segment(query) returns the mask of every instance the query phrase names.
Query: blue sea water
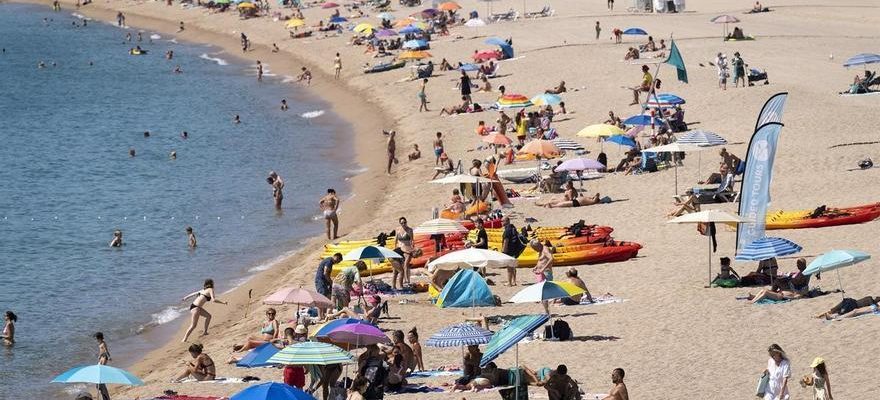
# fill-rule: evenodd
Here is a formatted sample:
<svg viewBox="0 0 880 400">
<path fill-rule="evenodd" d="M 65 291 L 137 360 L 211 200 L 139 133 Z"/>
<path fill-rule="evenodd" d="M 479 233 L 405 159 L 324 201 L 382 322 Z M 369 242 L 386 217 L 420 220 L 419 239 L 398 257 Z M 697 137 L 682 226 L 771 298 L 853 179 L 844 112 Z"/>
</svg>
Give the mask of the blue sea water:
<svg viewBox="0 0 880 400">
<path fill-rule="evenodd" d="M 63 385 L 48 383 L 55 375 L 72 366 L 96 362 L 95 331 L 103 331 L 117 355 L 152 325 L 184 323 L 175 317 L 187 306 L 178 301 L 183 295 L 200 288 L 205 277 L 215 279 L 219 294 L 234 287 L 259 269 L 323 229 L 316 220 L 316 201 L 329 186 L 345 192 L 345 179 L 357 168 L 348 149 L 340 150 L 341 133 L 351 130 L 329 113 L 308 120 L 301 115 L 328 107 L 273 76 L 258 84 L 253 67 L 213 47 L 163 37 L 150 40 L 153 32 L 143 32 L 143 43 L 124 43 L 125 30 L 92 20 L 85 28 L 72 14 L 35 6 L 0 3 L 0 108 L 0 311 L 13 310 L 19 317 L 15 347 L 0 349 L 0 399 L 54 398 Z M 278 171 L 286 182 L 284 210 L 276 213 L 266 177 L 270 170 Z M 192 225 L 200 243 L 195 252 L 188 249 L 184 227 Z M 114 229 L 123 230 L 126 245 L 121 249 L 108 248 Z M 132 57 L 127 50 L 138 44 L 150 53 Z M 291 110 L 279 111 L 281 98 L 287 98 Z M 174 50 L 174 60 L 165 60 L 165 50 Z M 241 115 L 241 125 L 231 123 L 235 114 Z M 171 72 L 179 64 L 183 74 Z"/>
</svg>

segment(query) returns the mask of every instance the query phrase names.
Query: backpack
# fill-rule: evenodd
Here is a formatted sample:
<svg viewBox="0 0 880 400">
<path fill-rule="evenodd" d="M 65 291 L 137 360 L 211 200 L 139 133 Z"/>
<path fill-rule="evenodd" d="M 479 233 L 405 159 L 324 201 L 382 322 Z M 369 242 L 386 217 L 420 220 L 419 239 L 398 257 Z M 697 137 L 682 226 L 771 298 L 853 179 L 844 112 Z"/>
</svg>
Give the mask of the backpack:
<svg viewBox="0 0 880 400">
<path fill-rule="evenodd" d="M 573 337 L 571 329 L 568 323 L 562 319 L 558 319 L 553 322 L 552 326 L 545 326 L 545 330 L 544 335 L 545 339 L 555 338 L 561 341 L 567 341 L 572 340 Z"/>
</svg>

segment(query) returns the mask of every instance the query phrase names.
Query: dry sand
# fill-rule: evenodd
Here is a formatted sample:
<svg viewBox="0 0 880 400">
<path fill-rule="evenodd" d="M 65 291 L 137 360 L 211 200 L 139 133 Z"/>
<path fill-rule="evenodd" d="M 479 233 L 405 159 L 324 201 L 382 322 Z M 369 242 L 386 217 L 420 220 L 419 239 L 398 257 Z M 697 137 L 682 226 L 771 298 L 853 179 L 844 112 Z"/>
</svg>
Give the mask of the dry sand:
<svg viewBox="0 0 880 400">
<path fill-rule="evenodd" d="M 880 7 L 872 0 L 849 0 L 842 4 L 788 0 L 771 3 L 774 12 L 743 16 L 750 3 L 721 0 L 690 1 L 686 13 L 672 15 L 628 14 L 622 0 L 613 14 L 605 10 L 605 1 L 556 0 L 554 17 L 494 24 L 477 30 L 461 27 L 431 43 L 434 60 L 464 61 L 488 36 L 513 37 L 518 59 L 502 62 L 501 75 L 492 85 L 505 85 L 510 92 L 535 95 L 565 79 L 571 91 L 563 96 L 571 114 L 554 124 L 563 136 L 584 143 L 596 156 L 599 143 L 573 137 L 585 125 L 601 122 L 609 109 L 624 117 L 637 113 L 629 91 L 620 88 L 639 82 L 639 67 L 621 61 L 628 45 L 644 42 L 644 37 L 628 37 L 618 46 L 609 39 L 613 27 L 641 26 L 658 40 L 674 34 L 688 68 L 690 84 L 677 83 L 670 67 L 661 70 L 665 90 L 687 98 L 686 119 L 693 127 L 714 131 L 729 139 L 731 152 L 743 157 L 759 109 L 771 94 L 790 92 L 774 173 L 771 209 L 804 209 L 823 204 L 845 206 L 878 201 L 878 170 L 848 171 L 865 154 L 878 158 L 878 144 L 829 148 L 835 144 L 877 141 L 878 96 L 844 98 L 837 96 L 859 71 L 841 68 L 842 59 L 857 53 L 877 51 Z M 614 227 L 616 239 L 638 241 L 645 246 L 637 259 L 622 263 L 577 267 L 594 294 L 610 292 L 628 301 L 618 304 L 553 309 L 566 316 L 579 340 L 574 342 L 535 342 L 519 346 L 519 362 L 534 368 L 564 363 L 587 392 L 606 393 L 612 368 L 624 367 L 633 399 L 751 399 L 757 379 L 765 367 L 767 345 L 778 342 L 792 358 L 794 380 L 807 373 L 814 355 L 827 359 L 836 398 L 869 399 L 879 394 L 871 373 L 880 345 L 876 340 L 880 317 L 827 323 L 809 317 L 839 301 L 839 294 L 771 306 L 753 306 L 734 297 L 757 289 L 703 289 L 707 277 L 706 240 L 691 226 L 674 226 L 663 223 L 672 207 L 673 171 L 636 176 L 611 175 L 586 184 L 586 189 L 624 201 L 576 209 L 541 209 L 529 201 L 517 202 L 512 214 L 518 226 L 527 215 L 546 225 L 567 225 L 578 219 Z M 179 20 L 187 23 L 182 39 L 216 43 L 239 55 L 237 34 L 243 30 L 259 47 L 243 57 L 264 60 L 276 73 L 295 75 L 301 65 L 310 65 L 317 74 L 312 88 L 358 128 L 352 137 L 368 172 L 355 180 L 355 199 L 342 217 L 347 238 L 364 238 L 394 227 L 398 215 L 417 222 L 430 218 L 431 207 L 444 205 L 452 188 L 426 184 L 432 174 L 431 141 L 436 130 L 444 133 L 447 150 L 454 160 L 486 157 L 488 150 L 470 151 L 481 143 L 472 131 L 478 120 L 494 121 L 494 112 L 448 117 L 418 112 L 418 82 L 401 82 L 409 68 L 365 76 L 359 67 L 370 60 L 361 47 L 347 46 L 348 37 L 290 40 L 282 23 L 263 18 L 241 21 L 233 13 L 217 14 L 155 2 L 99 1 L 81 10 L 90 15 L 111 20 L 117 9 L 125 11 L 130 25 L 173 33 Z M 311 285 L 320 238 L 305 252 L 262 274 L 228 297 L 231 306 L 208 305 L 216 320 L 205 342 L 207 353 L 217 361 L 219 376 L 257 375 L 265 379 L 281 379 L 278 370 L 241 370 L 222 364 L 233 344 L 258 331 L 264 307 L 255 302 L 247 319 L 242 317 L 249 288 L 257 300 L 282 285 Z M 232 384 L 168 384 L 187 355 L 177 337 L 132 368 L 148 385 L 120 392 L 125 397 L 147 397 L 171 388 L 183 394 L 231 395 L 244 387 Z M 878 225 L 874 223 L 833 228 L 771 232 L 801 244 L 808 259 L 833 248 L 876 250 Z M 390 306 L 394 318 L 381 324 L 384 329 L 407 329 L 418 326 L 423 338 L 471 313 L 465 310 L 433 308 L 423 296 L 412 296 L 418 302 Z M 771 85 L 718 90 L 715 70 L 707 64 L 718 53 L 740 51 L 748 64 L 768 70 Z M 398 155 L 403 161 L 412 143 L 418 143 L 426 157 L 413 163 L 402 161 L 391 180 L 384 178 L 379 164 L 384 155 L 381 128 L 399 131 Z M 849 296 L 879 295 L 872 261 L 840 272 Z M 432 110 L 457 103 L 456 73 L 438 71 L 427 87 Z M 759 40 L 747 42 L 722 42 L 720 26 L 707 22 L 718 14 L 732 14 L 744 21 L 739 26 Z M 458 351 L 424 348 L 427 367 L 457 363 Z M 683 188 L 698 181 L 698 156 L 689 156 L 678 172 Z M 538 313 L 541 306 L 505 304 L 502 308 L 477 310 L 488 315 Z M 733 255 L 735 233 L 722 228 L 716 257 Z M 333 55 L 339 50 L 345 66 L 341 85 L 329 84 Z M 713 150 L 702 155 L 702 175 L 717 167 L 718 158 Z M 318 7 L 303 11 L 311 25 L 331 12 Z M 495 11 L 523 8 L 519 1 L 504 0 L 490 3 Z M 487 3 L 465 0 L 460 4 L 485 14 Z M 809 398 L 812 394 L 792 383 L 792 398 Z M 817 283 L 827 290 L 838 288 L 834 275 Z M 496 285 L 495 293 L 507 300 L 516 290 Z M 614 162 L 623 154 L 611 143 L 604 149 Z M 513 351 L 498 359 L 500 366 L 513 365 Z M 276 42 L 284 53 L 270 55 L 264 46 Z M 492 102 L 498 93 L 473 95 L 477 101 Z M 394 1 L 395 15 L 404 16 L 418 8 L 401 8 Z M 602 38 L 594 40 L 594 21 L 602 21 Z M 781 259 L 781 270 L 794 270 L 794 259 Z M 467 398 L 496 398 L 492 392 L 463 395 Z M 736 263 L 734 267 L 745 274 L 754 265 Z M 438 398 L 463 397 L 450 393 L 425 395 Z M 520 281 L 530 281 L 530 274 L 522 270 Z M 529 9 L 538 10 L 543 3 L 531 3 Z M 732 204 L 716 208 L 734 211 Z"/>
</svg>

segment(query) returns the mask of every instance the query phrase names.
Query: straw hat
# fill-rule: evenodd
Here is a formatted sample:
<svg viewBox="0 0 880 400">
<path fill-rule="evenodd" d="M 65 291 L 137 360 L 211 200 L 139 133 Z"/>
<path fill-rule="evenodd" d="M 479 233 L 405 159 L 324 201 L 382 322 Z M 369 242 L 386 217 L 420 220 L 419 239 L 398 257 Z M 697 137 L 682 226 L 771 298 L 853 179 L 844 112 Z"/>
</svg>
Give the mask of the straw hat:
<svg viewBox="0 0 880 400">
<path fill-rule="evenodd" d="M 307 328 L 304 325 L 300 324 L 296 326 L 294 332 L 297 334 L 307 334 L 308 332 Z"/>
<path fill-rule="evenodd" d="M 825 363 L 824 359 L 821 357 L 817 357 L 816 356 L 810 365 L 811 368 L 816 368 L 817 366 Z"/>
</svg>

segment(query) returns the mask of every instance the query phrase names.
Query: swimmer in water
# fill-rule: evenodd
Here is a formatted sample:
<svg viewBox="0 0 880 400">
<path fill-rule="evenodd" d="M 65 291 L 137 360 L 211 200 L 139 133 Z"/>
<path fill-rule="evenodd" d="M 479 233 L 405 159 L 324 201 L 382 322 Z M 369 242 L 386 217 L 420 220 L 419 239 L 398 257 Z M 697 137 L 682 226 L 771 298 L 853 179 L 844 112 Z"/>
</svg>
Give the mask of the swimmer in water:
<svg viewBox="0 0 880 400">
<path fill-rule="evenodd" d="M 45 63 L 41 60 L 40 62 L 39 60 L 37 67 L 40 68 L 45 68 Z"/>
<path fill-rule="evenodd" d="M 150 133 L 149 131 L 144 131 L 143 135 L 145 138 L 149 138 L 151 134 Z"/>
<path fill-rule="evenodd" d="M 305 81 L 308 86 L 310 86 L 311 78 L 312 80 L 312 75 L 310 71 L 305 67 L 302 67 L 302 72 L 298 77 L 297 83 L 298 82 L 300 82 Z"/>
<path fill-rule="evenodd" d="M 187 131 L 183 131 L 181 134 L 181 137 L 184 139 L 188 139 L 188 133 Z"/>
<path fill-rule="evenodd" d="M 261 62 L 262 61 L 257 60 L 256 65 L 257 63 L 258 81 L 262 81 L 263 73 L 263 66 Z"/>
<path fill-rule="evenodd" d="M 185 229 L 188 239 L 188 248 L 193 249 L 197 247 L 197 240 L 194 234 L 193 228 L 191 226 L 187 226 Z"/>
<path fill-rule="evenodd" d="M 115 230 L 113 234 L 113 238 L 109 244 L 110 247 L 122 247 L 123 245 L 123 238 L 122 240 L 123 235 L 121 230 Z"/>
<path fill-rule="evenodd" d="M 281 110 L 284 111 L 288 110 L 289 107 L 288 106 L 286 99 L 282 99 L 281 102 Z"/>
<path fill-rule="evenodd" d="M 140 42 L 142 41 L 143 37 L 142 38 L 142 34 L 143 33 L 139 32 L 137 34 L 137 41 Z"/>
<path fill-rule="evenodd" d="M 173 50 L 168 50 L 166 53 L 166 59 L 171 60 L 172 60 L 174 55 Z"/>
<path fill-rule="evenodd" d="M 183 73 L 183 71 L 181 69 L 180 65 L 176 65 L 176 66 L 173 72 L 177 74 Z"/>
<path fill-rule="evenodd" d="M 238 114 L 237 113 L 234 117 L 233 122 L 235 124 L 240 124 L 241 122 L 240 118 Z"/>
<path fill-rule="evenodd" d="M 0 335 L 0 339 L 5 346 L 10 347 L 15 344 L 15 322 L 17 322 L 17 316 L 14 312 L 10 311 L 6 311 L 5 316 L 5 320 L 3 329 Z"/>
<path fill-rule="evenodd" d="M 171 160 L 176 160 L 177 156 L 176 151 L 171 151 L 170 155 L 169 156 Z"/>
<path fill-rule="evenodd" d="M 131 157 L 135 157 L 136 156 L 136 152 L 134 148 L 130 148 L 129 152 L 129 156 Z"/>
<path fill-rule="evenodd" d="M 275 206 L 276 209 L 280 210 L 282 205 L 283 197 L 284 180 L 274 171 L 270 171 L 267 181 L 272 187 Z"/>
<path fill-rule="evenodd" d="M 127 33 L 126 34 L 126 40 L 127 42 L 131 42 L 132 38 L 131 33 L 129 32 Z"/>
</svg>

